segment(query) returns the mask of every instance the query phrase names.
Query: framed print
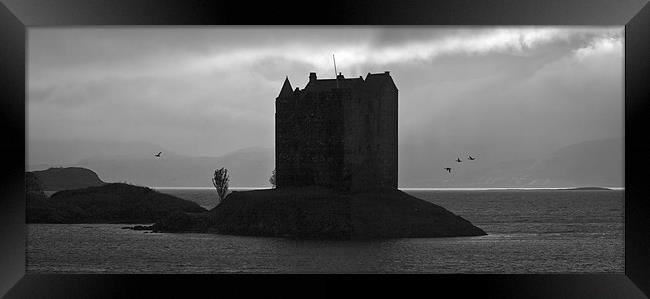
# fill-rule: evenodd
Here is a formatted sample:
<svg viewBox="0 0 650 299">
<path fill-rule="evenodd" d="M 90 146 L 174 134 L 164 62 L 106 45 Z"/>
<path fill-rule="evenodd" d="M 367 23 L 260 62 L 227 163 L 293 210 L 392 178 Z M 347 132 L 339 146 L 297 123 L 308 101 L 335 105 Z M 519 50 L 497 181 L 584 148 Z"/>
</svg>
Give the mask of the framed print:
<svg viewBox="0 0 650 299">
<path fill-rule="evenodd" d="M 0 292 L 10 298 L 195 296 L 214 289 L 281 294 L 298 284 L 333 295 L 350 286 L 368 293 L 404 295 L 403 290 L 426 290 L 429 286 L 459 295 L 504 298 L 645 298 L 650 291 L 649 220 L 644 183 L 648 176 L 645 139 L 648 89 L 650 8 L 645 1 L 456 2 L 320 3 L 262 4 L 219 2 L 162 3 L 151 1 L 3 1 L 0 14 L 3 151 L 2 247 Z"/>
</svg>

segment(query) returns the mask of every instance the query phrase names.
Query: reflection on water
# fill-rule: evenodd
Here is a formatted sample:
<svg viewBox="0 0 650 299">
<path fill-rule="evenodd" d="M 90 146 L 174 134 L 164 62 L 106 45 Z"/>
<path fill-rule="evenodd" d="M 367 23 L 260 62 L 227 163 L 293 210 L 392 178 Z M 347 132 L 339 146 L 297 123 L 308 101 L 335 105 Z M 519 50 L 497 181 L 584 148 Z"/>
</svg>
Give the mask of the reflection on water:
<svg viewBox="0 0 650 299">
<path fill-rule="evenodd" d="M 490 235 L 479 237 L 441 238 L 417 238 L 359 241 L 314 241 L 202 234 L 182 234 L 152 233 L 120 229 L 124 225 L 102 224 L 82 224 L 68 225 L 28 224 L 27 271 L 44 273 L 157 273 L 289 272 L 296 273 L 334 272 L 338 273 L 399 272 L 474 273 L 623 272 L 623 191 L 529 191 L 409 191 L 413 195 L 441 205 L 471 221 Z M 209 196 L 182 189 L 185 199 L 208 200 Z"/>
</svg>

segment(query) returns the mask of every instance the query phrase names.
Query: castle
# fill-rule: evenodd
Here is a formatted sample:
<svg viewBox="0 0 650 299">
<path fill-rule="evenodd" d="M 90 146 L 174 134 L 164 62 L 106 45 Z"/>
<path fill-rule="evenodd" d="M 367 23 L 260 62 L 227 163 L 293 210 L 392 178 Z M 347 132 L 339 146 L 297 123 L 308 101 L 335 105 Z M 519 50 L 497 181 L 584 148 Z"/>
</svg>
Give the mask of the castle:
<svg viewBox="0 0 650 299">
<path fill-rule="evenodd" d="M 360 192 L 381 189 L 397 189 L 397 128 L 398 90 L 389 72 L 373 74 L 369 73 L 366 77 L 346 78 L 339 73 L 335 79 L 319 79 L 313 71 L 309 76 L 309 81 L 305 88 L 293 90 L 287 76 L 276 100 L 275 129 L 276 187 L 319 185 L 345 192 Z"/>
</svg>

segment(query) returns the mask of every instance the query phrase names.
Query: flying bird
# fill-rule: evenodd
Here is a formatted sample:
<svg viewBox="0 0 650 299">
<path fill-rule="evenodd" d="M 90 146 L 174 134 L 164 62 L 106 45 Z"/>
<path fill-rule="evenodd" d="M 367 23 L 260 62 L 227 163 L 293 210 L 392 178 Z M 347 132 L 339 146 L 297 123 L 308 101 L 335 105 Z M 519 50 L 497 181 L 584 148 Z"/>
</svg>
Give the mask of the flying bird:
<svg viewBox="0 0 650 299">
<path fill-rule="evenodd" d="M 475 160 L 477 159 L 468 154 L 468 159 L 471 160 Z"/>
<path fill-rule="evenodd" d="M 447 167 L 445 168 L 444 169 L 450 173 L 451 173 L 451 168 Z"/>
<path fill-rule="evenodd" d="M 458 157 L 456 160 L 456 162 L 460 163 L 461 162 L 463 161 Z"/>
<path fill-rule="evenodd" d="M 162 152 L 158 152 L 160 153 L 154 155 L 154 156 L 159 157 L 161 156 Z"/>
</svg>

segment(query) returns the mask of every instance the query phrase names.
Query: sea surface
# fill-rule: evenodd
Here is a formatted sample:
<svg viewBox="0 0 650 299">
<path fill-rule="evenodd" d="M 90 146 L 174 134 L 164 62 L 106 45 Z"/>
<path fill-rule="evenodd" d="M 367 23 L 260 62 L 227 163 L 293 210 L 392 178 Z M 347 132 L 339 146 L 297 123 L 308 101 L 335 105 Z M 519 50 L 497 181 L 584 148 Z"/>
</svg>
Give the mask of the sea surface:
<svg viewBox="0 0 650 299">
<path fill-rule="evenodd" d="M 445 238 L 410 238 L 364 241 L 309 241 L 278 238 L 248 237 L 207 234 L 152 233 L 122 229 L 126 224 L 28 224 L 27 273 L 313 273 L 604 273 L 624 273 L 624 191 L 508 190 L 408 190 L 407 193 L 442 206 L 470 221 L 487 232 L 488 236 Z M 159 189 L 159 191 L 194 201 L 209 209 L 217 204 L 215 191 L 210 189 Z"/>
</svg>

